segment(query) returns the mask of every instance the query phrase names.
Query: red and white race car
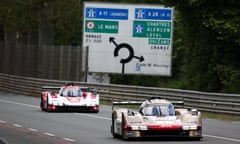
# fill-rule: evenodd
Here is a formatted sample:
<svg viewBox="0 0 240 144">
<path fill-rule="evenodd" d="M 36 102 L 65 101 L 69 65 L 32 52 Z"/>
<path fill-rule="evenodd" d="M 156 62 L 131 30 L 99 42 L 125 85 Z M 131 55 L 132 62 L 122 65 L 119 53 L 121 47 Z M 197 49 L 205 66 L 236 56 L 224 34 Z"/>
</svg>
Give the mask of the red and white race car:
<svg viewBox="0 0 240 144">
<path fill-rule="evenodd" d="M 198 110 L 194 109 L 189 110 L 184 108 L 175 108 L 176 105 L 183 104 L 183 101 L 172 102 L 165 99 L 157 98 L 152 98 L 142 102 L 136 102 L 132 101 L 126 102 L 113 102 L 112 123 L 111 128 L 111 132 L 114 137 L 119 137 L 124 139 L 146 137 L 185 137 L 196 140 L 200 140 L 202 137 L 202 121 L 201 114 Z M 141 105 L 139 110 L 134 110 L 134 109 L 115 107 L 118 105 Z"/>
<path fill-rule="evenodd" d="M 99 112 L 99 96 L 98 94 L 94 92 L 90 92 L 89 88 L 77 86 L 75 86 L 72 84 L 67 84 L 66 86 L 60 87 L 55 87 L 45 86 L 43 87 L 44 91 L 41 94 L 41 98 L 40 107 L 42 111 L 46 111 L 48 112 L 53 111 L 64 110 L 83 111 L 95 112 L 95 113 Z"/>
</svg>

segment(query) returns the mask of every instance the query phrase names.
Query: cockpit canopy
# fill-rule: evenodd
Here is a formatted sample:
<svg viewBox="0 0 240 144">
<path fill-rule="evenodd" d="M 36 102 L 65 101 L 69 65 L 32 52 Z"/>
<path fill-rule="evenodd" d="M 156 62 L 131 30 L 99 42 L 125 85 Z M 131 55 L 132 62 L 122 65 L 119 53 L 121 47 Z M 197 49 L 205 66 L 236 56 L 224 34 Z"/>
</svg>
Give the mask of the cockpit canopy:
<svg viewBox="0 0 240 144">
<path fill-rule="evenodd" d="M 61 93 L 60 91 L 61 96 L 66 96 L 77 97 L 81 97 L 82 95 L 82 89 L 81 91 L 80 87 L 72 86 L 70 87 L 64 87 L 61 91 Z"/>
<path fill-rule="evenodd" d="M 175 114 L 175 112 L 173 104 L 169 103 L 170 104 L 148 104 L 143 107 L 140 111 L 144 116 L 174 116 Z"/>
</svg>

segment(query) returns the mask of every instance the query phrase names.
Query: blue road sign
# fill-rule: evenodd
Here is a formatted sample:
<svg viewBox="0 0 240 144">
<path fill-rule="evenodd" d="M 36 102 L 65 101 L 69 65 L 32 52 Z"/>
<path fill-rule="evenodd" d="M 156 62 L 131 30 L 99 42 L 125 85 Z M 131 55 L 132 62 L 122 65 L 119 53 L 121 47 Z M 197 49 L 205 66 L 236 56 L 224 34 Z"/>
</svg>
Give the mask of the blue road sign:
<svg viewBox="0 0 240 144">
<path fill-rule="evenodd" d="M 172 10 L 170 9 L 158 9 L 142 8 L 135 8 L 135 19 L 142 19 L 157 20 L 171 20 L 172 18 Z"/>
<path fill-rule="evenodd" d="M 124 20 L 128 20 L 128 9 L 119 9 L 113 8 L 115 9 L 111 8 L 100 8 L 88 7 L 86 8 L 86 12 L 85 16 L 86 18 L 99 19 L 107 19 Z"/>
</svg>

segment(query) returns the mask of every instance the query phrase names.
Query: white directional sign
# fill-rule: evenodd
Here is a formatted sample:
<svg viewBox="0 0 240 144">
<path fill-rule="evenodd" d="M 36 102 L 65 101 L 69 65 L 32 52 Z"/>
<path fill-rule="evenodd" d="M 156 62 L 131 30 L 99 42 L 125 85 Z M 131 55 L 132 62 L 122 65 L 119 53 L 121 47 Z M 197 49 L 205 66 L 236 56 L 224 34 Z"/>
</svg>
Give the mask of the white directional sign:
<svg viewBox="0 0 240 144">
<path fill-rule="evenodd" d="M 88 47 L 88 72 L 135 74 L 156 75 L 171 76 L 171 61 L 172 45 L 173 23 L 173 8 L 166 8 L 162 6 L 150 5 L 137 5 L 123 4 L 101 3 L 84 2 L 83 37 L 83 46 L 84 48 Z"/>
</svg>

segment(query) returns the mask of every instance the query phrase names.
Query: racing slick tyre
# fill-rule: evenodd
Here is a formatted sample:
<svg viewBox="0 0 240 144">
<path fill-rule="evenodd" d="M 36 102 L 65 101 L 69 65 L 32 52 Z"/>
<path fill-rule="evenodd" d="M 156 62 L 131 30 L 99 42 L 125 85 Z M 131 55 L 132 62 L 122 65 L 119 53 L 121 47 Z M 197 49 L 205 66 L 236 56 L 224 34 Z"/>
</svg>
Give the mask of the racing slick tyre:
<svg viewBox="0 0 240 144">
<path fill-rule="evenodd" d="M 40 107 L 42 111 L 45 111 L 46 109 L 44 107 L 43 99 L 41 97 Z"/>
<path fill-rule="evenodd" d="M 50 112 L 48 100 L 48 96 L 47 99 L 45 103 L 45 105 L 46 111 L 45 109 L 46 112 Z"/>
<path fill-rule="evenodd" d="M 113 136 L 113 138 L 117 138 L 119 136 L 113 132 L 115 132 L 114 120 L 115 122 L 114 115 L 113 113 L 112 115 L 112 119 L 111 132 Z"/>
<path fill-rule="evenodd" d="M 122 115 L 122 135 L 121 136 L 123 140 L 128 140 L 128 136 L 126 134 L 125 127 L 126 123 L 125 118 L 123 112 Z"/>
</svg>

